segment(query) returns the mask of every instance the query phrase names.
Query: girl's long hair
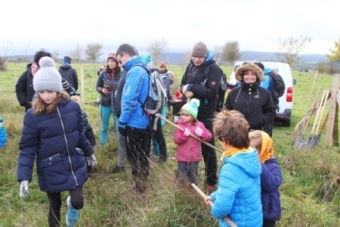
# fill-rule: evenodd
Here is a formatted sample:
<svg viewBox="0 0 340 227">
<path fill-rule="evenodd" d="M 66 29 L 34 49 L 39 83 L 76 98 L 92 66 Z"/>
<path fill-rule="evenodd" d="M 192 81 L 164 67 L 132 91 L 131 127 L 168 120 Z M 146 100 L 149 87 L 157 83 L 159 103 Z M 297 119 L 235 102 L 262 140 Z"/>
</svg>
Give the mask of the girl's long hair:
<svg viewBox="0 0 340 227">
<path fill-rule="evenodd" d="M 48 114 L 53 112 L 56 110 L 57 106 L 61 100 L 62 99 L 69 99 L 69 95 L 64 91 L 60 92 L 62 93 L 57 93 L 57 97 L 48 105 L 41 99 L 39 93 L 36 98 L 32 103 L 33 113 L 38 115 L 46 113 L 48 113 Z"/>
</svg>

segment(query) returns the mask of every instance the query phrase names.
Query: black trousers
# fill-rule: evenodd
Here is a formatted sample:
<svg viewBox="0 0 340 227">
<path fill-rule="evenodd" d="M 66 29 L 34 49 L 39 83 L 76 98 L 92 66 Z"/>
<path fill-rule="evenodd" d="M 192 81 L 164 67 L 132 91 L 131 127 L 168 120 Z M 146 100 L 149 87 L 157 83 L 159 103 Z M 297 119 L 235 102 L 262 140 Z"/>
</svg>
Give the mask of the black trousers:
<svg viewBox="0 0 340 227">
<path fill-rule="evenodd" d="M 216 153 L 214 149 L 202 143 L 201 144 L 202 154 L 204 161 L 205 165 L 206 183 L 209 185 L 215 185 L 217 182 L 217 160 Z M 213 133 L 212 128 L 212 122 L 210 119 L 202 118 L 196 118 L 203 123 L 206 128 L 207 129 L 212 133 Z M 213 135 L 211 142 L 210 140 L 209 143 L 210 144 L 214 146 L 215 146 L 214 137 Z"/>
<path fill-rule="evenodd" d="M 127 160 L 128 160 L 132 170 L 132 175 L 136 186 L 136 190 L 140 193 L 146 192 L 148 173 L 149 175 L 149 163 L 148 159 L 150 152 L 150 147 L 151 137 L 149 129 L 138 129 L 126 126 L 126 148 Z"/>
<path fill-rule="evenodd" d="M 60 225 L 60 211 L 62 203 L 61 198 L 61 192 L 57 192 L 53 193 L 47 192 L 47 194 L 49 201 L 49 206 L 48 219 L 49 227 L 59 227 Z M 75 190 L 71 190 L 69 191 L 71 199 L 71 203 L 72 207 L 79 210 L 80 209 L 84 206 L 83 187 L 84 186 L 78 186 Z"/>
<path fill-rule="evenodd" d="M 275 227 L 275 225 L 276 221 L 268 220 L 263 220 L 263 227 Z"/>
<path fill-rule="evenodd" d="M 161 122 L 161 118 L 157 119 L 157 129 L 152 131 L 152 134 L 153 136 L 156 140 L 159 147 L 159 151 L 160 155 L 159 160 L 162 161 L 167 161 L 167 150 L 166 143 L 162 129 Z M 152 126 L 153 124 L 155 119 L 152 120 Z"/>
</svg>

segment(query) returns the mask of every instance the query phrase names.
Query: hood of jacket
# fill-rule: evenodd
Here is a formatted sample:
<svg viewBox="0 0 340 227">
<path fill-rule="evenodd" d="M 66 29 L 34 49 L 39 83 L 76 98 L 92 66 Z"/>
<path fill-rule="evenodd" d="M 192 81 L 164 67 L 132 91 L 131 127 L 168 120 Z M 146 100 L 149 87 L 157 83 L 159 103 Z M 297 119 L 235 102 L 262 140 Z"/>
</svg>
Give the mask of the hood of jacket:
<svg viewBox="0 0 340 227">
<path fill-rule="evenodd" d="M 209 61 L 213 60 L 214 54 L 210 51 L 208 49 L 208 53 L 206 59 L 205 57 L 205 62 L 209 62 Z"/>
<path fill-rule="evenodd" d="M 144 65 L 144 61 L 142 57 L 138 56 L 134 57 L 133 57 L 128 61 L 126 62 L 124 66 L 123 65 L 124 70 L 129 71 L 134 65 L 139 64 Z"/>
<path fill-rule="evenodd" d="M 67 70 L 71 68 L 71 65 L 67 64 L 64 64 L 59 67 L 61 70 Z"/>
<path fill-rule="evenodd" d="M 237 153 L 231 156 L 223 158 L 223 162 L 224 164 L 228 164 L 229 163 L 237 166 L 245 171 L 250 177 L 254 178 L 259 177 L 262 171 L 262 169 L 257 150 L 252 148 L 247 151 L 238 153 Z"/>
</svg>

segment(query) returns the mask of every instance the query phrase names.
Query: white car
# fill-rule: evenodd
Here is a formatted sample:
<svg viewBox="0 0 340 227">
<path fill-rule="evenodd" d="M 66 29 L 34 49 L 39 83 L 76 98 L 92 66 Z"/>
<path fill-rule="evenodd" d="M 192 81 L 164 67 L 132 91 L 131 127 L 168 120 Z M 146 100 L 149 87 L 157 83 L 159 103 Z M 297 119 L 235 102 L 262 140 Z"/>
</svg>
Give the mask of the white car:
<svg viewBox="0 0 340 227">
<path fill-rule="evenodd" d="M 293 86 L 296 82 L 292 77 L 292 73 L 289 65 L 285 63 L 275 62 L 261 62 L 264 66 L 266 68 L 271 68 L 277 70 L 278 74 L 282 77 L 285 83 L 285 93 L 279 99 L 279 107 L 276 112 L 276 115 L 275 120 L 277 121 L 281 121 L 284 127 L 290 127 L 291 121 L 291 115 L 293 107 Z M 232 74 L 230 76 L 229 84 L 235 85 L 237 81 L 236 81 L 234 73 L 235 69 L 243 64 L 244 61 L 240 61 L 235 63 Z M 247 62 L 251 62 L 253 61 L 249 61 Z"/>
</svg>

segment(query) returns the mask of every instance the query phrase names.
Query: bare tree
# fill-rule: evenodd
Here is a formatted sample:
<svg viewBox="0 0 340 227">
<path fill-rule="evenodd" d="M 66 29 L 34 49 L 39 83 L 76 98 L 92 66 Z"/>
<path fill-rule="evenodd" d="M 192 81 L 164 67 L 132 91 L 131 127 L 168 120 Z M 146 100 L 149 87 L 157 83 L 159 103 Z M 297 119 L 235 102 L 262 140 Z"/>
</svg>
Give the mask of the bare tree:
<svg viewBox="0 0 340 227">
<path fill-rule="evenodd" d="M 60 50 L 54 50 L 52 53 L 52 58 L 56 61 L 58 61 L 59 51 Z"/>
<path fill-rule="evenodd" d="M 277 47 L 278 51 L 274 53 L 276 55 L 278 60 L 284 62 L 288 64 L 292 67 L 293 64 L 297 62 L 301 59 L 301 56 L 299 56 L 300 51 L 304 49 L 306 47 L 307 43 L 311 42 L 311 38 L 307 37 L 293 38 L 295 37 L 291 36 L 290 37 L 283 39 L 285 38 L 279 38 L 277 43 Z"/>
<path fill-rule="evenodd" d="M 154 65 L 158 65 L 158 64 L 161 60 L 162 55 L 163 55 L 168 47 L 167 42 L 163 37 L 162 39 L 158 40 L 151 41 L 150 45 L 147 48 L 148 53 L 152 56 Z"/>
<path fill-rule="evenodd" d="M 226 43 L 222 50 L 222 59 L 227 62 L 231 64 L 232 64 L 240 58 L 241 56 L 239 45 L 238 41 L 231 41 Z"/>
<path fill-rule="evenodd" d="M 76 49 L 70 52 L 69 55 L 72 59 L 73 62 L 78 63 L 81 61 L 83 50 L 79 45 L 78 43 Z"/>
<path fill-rule="evenodd" d="M 103 47 L 102 44 L 98 43 L 89 43 L 86 48 L 85 51 L 85 56 L 87 60 L 94 64 L 100 58 L 103 53 L 101 51 Z"/>
<path fill-rule="evenodd" d="M 223 46 L 214 46 L 213 48 L 214 58 L 217 63 L 220 64 L 221 57 L 223 49 Z"/>
<path fill-rule="evenodd" d="M 11 42 L 12 41 L 7 40 L 2 46 L 2 53 L 3 51 L 2 57 L 3 55 L 2 60 L 7 61 L 8 56 L 12 49 L 12 45 L 13 46 Z"/>
</svg>

